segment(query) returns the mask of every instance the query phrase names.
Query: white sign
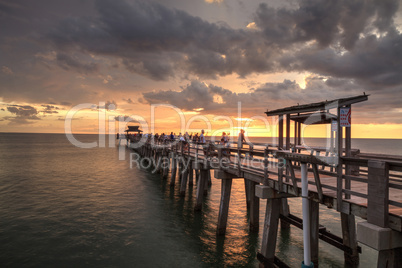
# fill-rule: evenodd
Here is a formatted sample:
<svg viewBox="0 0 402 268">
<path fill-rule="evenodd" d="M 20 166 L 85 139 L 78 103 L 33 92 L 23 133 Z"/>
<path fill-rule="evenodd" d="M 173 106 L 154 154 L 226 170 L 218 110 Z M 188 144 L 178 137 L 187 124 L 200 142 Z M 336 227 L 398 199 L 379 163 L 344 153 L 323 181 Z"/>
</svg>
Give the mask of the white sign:
<svg viewBox="0 0 402 268">
<path fill-rule="evenodd" d="M 349 108 L 340 108 L 340 126 L 343 127 L 350 127 L 351 125 L 351 109 Z"/>
<path fill-rule="evenodd" d="M 333 131 L 337 131 L 337 121 L 333 120 L 335 121 L 332 121 L 331 126 L 331 130 Z"/>
</svg>

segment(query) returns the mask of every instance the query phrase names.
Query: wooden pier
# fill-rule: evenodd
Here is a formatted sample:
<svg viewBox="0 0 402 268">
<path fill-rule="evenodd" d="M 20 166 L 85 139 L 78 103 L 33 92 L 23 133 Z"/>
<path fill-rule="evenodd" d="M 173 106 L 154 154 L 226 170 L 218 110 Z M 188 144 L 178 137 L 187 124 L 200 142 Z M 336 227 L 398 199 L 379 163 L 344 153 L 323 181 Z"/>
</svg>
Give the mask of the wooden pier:
<svg viewBox="0 0 402 268">
<path fill-rule="evenodd" d="M 261 267 L 286 267 L 286 260 L 279 260 L 275 255 L 275 251 L 278 227 L 287 228 L 291 225 L 302 228 L 303 220 L 291 214 L 292 209 L 288 205 L 287 198 L 301 198 L 302 185 L 301 180 L 301 166 L 307 165 L 308 196 L 302 197 L 307 199 L 309 204 L 310 240 L 311 261 L 318 267 L 318 245 L 321 240 L 344 251 L 345 262 L 353 266 L 358 264 L 360 251 L 359 242 L 379 251 L 377 267 L 398 267 L 402 261 L 402 157 L 394 156 L 365 154 L 351 148 L 351 130 L 340 126 L 340 109 L 344 107 L 351 109 L 352 104 L 367 100 L 368 96 L 362 95 L 356 97 L 290 107 L 267 112 L 267 116 L 278 116 L 279 137 L 277 144 L 245 144 L 239 148 L 236 142 L 223 146 L 211 141 L 205 144 L 183 142 L 175 140 L 157 140 L 138 136 L 129 138 L 129 147 L 136 151 L 141 157 L 149 159 L 162 174 L 163 178 L 168 179 L 170 173 L 170 186 L 176 186 L 176 177 L 179 177 L 180 195 L 185 196 L 188 185 L 196 183 L 196 199 L 194 210 L 201 210 L 204 196 L 210 182 L 210 171 L 214 170 L 214 177 L 221 180 L 221 195 L 216 235 L 224 235 L 226 230 L 231 192 L 232 179 L 244 179 L 249 219 L 250 232 L 259 232 L 259 208 L 261 199 L 266 201 L 266 209 L 261 248 L 257 255 Z M 301 124 L 333 124 L 337 121 L 336 130 L 331 130 L 330 145 L 325 148 L 309 147 L 301 145 Z M 341 219 L 342 237 L 335 236 L 319 223 L 319 204 L 324 204 L 327 208 L 338 211 Z M 290 143 L 291 120 L 294 122 L 294 144 Z M 355 225 L 355 216 L 366 220 Z M 286 132 L 283 131 L 284 116 L 286 116 Z M 331 114 L 330 110 L 336 110 L 337 114 Z"/>
</svg>

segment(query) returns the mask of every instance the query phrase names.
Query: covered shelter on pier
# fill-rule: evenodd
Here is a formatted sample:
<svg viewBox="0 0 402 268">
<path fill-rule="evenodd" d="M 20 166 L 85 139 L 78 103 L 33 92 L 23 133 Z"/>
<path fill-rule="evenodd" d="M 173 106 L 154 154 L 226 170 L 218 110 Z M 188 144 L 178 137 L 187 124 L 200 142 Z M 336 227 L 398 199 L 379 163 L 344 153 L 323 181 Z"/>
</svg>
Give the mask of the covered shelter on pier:
<svg viewBox="0 0 402 268">
<path fill-rule="evenodd" d="M 345 251 L 345 260 L 350 263 L 358 263 L 359 258 L 358 254 L 359 250 L 356 238 L 355 219 L 353 215 L 342 210 L 342 204 L 343 200 L 350 199 L 351 194 L 351 183 L 350 176 L 353 172 L 353 166 L 342 163 L 342 157 L 352 157 L 351 142 L 351 105 L 368 100 L 368 95 L 364 94 L 357 96 L 351 97 L 293 106 L 288 107 L 265 112 L 267 116 L 278 116 L 278 150 L 289 150 L 293 148 L 299 152 L 306 148 L 301 144 L 303 135 L 302 130 L 302 125 L 331 125 L 330 130 L 330 141 L 327 146 L 316 151 L 316 156 L 311 157 L 318 160 L 321 152 L 325 152 L 324 161 L 332 166 L 331 171 L 336 166 L 337 202 L 337 211 L 341 212 L 341 218 L 343 234 L 343 244 L 351 249 L 349 253 Z M 311 217 L 318 219 L 318 205 L 319 204 L 303 198 L 303 226 L 307 222 L 302 230 L 310 230 L 311 227 L 308 219 Z M 318 244 L 314 246 L 311 254 L 310 249 L 310 232 L 304 233 L 305 260 L 309 265 L 311 262 L 311 255 L 316 261 L 318 257 Z M 304 162 L 300 161 L 301 168 L 302 196 L 308 197 L 308 176 L 307 174 L 309 161 Z M 287 217 L 289 213 L 288 209 L 287 199 L 282 199 L 282 214 Z M 278 167 L 278 181 L 282 181 L 283 176 L 288 181 L 289 176 L 283 174 L 284 169 Z M 294 145 L 291 144 L 291 121 L 294 121 Z M 287 163 L 286 170 L 286 174 L 294 173 L 293 168 L 291 163 Z M 321 192 L 321 183 L 316 183 L 318 191 Z M 318 220 L 313 229 L 318 233 Z M 286 117 L 286 129 L 284 134 L 284 117 Z M 317 166 L 314 177 L 318 176 Z M 345 176 L 343 173 L 343 164 L 345 169 Z M 310 148 L 313 155 L 314 150 Z M 302 267 L 313 267 L 308 265 Z"/>
<path fill-rule="evenodd" d="M 301 134 L 302 124 L 308 125 L 327 124 L 331 124 L 331 145 L 333 145 L 334 134 L 336 134 L 335 151 L 336 155 L 341 156 L 344 151 L 346 156 L 350 156 L 351 150 L 351 105 L 368 100 L 368 95 L 364 94 L 357 96 L 313 103 L 292 106 L 265 112 L 267 116 L 278 116 L 278 148 L 287 150 L 291 149 L 291 141 L 290 137 L 291 129 L 291 121 L 294 121 L 294 146 L 296 147 L 301 145 Z M 284 133 L 283 120 L 286 115 L 286 133 Z M 343 133 L 343 128 L 345 128 L 345 136 Z M 335 109 L 335 113 L 330 113 Z M 343 151 L 343 144 L 345 144 L 345 147 Z M 286 139 L 284 144 L 284 135 Z"/>
<path fill-rule="evenodd" d="M 124 131 L 126 132 L 126 136 L 127 136 L 132 133 L 136 133 L 139 134 L 143 132 L 143 131 L 139 129 L 139 126 L 128 126 L 128 128 Z"/>
</svg>

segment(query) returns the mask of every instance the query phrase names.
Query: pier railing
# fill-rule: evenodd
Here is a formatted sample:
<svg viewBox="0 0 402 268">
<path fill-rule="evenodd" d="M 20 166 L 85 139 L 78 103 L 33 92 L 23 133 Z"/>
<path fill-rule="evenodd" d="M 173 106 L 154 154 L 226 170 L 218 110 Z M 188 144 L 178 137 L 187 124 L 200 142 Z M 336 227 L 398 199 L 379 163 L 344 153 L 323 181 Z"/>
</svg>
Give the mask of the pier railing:
<svg viewBox="0 0 402 268">
<path fill-rule="evenodd" d="M 199 143 L 174 140 L 156 140 L 148 139 L 143 146 L 150 146 L 157 150 L 167 150 L 173 154 L 191 158 L 209 164 L 215 161 L 215 165 L 210 166 L 214 169 L 224 169 L 241 178 L 246 173 L 255 177 L 257 183 L 273 186 L 278 190 L 299 197 L 301 185 L 300 166 L 302 162 L 308 163 L 308 172 L 313 176 L 308 182 L 312 187 L 310 191 L 319 202 L 334 207 L 339 211 L 348 214 L 355 214 L 378 226 L 391 228 L 402 232 L 401 222 L 402 208 L 401 196 L 402 192 L 402 157 L 396 156 L 389 156 L 361 154 L 359 150 L 352 150 L 352 157 L 338 156 L 324 147 L 310 147 L 296 146 L 294 152 L 287 150 L 279 150 L 276 144 L 252 143 L 245 143 L 239 148 L 237 143 L 233 142 L 223 145 L 216 142 Z M 367 211 L 361 211 L 356 207 L 366 207 Z M 130 140 L 132 142 L 139 142 L 139 138 Z M 330 199 L 336 200 L 332 203 L 327 201 Z"/>
</svg>

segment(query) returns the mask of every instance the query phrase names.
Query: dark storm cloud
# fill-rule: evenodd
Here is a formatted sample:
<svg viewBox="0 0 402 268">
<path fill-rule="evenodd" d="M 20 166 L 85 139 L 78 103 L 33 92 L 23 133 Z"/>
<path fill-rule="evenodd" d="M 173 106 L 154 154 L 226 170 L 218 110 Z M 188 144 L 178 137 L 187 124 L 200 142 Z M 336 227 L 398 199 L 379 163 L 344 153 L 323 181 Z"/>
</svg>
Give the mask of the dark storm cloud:
<svg viewBox="0 0 402 268">
<path fill-rule="evenodd" d="M 95 4 L 100 16 L 96 18 L 70 18 L 60 22 L 58 26 L 46 35 L 54 47 L 69 51 L 74 50 L 82 51 L 121 58 L 126 68 L 131 71 L 151 78 L 155 80 L 165 80 L 176 75 L 176 71 L 181 71 L 207 77 L 214 77 L 235 72 L 243 75 L 259 70 L 264 71 L 272 69 L 268 61 L 270 54 L 264 46 L 258 35 L 242 30 L 234 30 L 223 24 L 210 23 L 179 10 L 168 8 L 160 4 L 149 1 L 135 1 L 131 3 L 120 1 L 98 0 Z M 251 42 L 250 38 L 256 39 Z"/>
<path fill-rule="evenodd" d="M 98 72 L 99 68 L 98 64 L 92 62 L 90 63 L 81 62 L 78 58 L 68 54 L 62 53 L 58 53 L 56 57 L 57 64 L 62 68 L 66 70 L 74 69 L 74 70 L 85 74 Z"/>
<path fill-rule="evenodd" d="M 7 105 L 7 110 L 12 114 L 17 115 L 14 117 L 4 117 L 5 120 L 9 120 L 10 122 L 19 123 L 25 123 L 29 121 L 27 120 L 40 120 L 40 118 L 36 116 L 38 115 L 38 111 L 34 107 L 27 105 L 9 105 L 8 107 Z"/>
<path fill-rule="evenodd" d="M 242 110 L 244 116 L 263 115 L 261 111 L 276 109 L 299 104 L 305 104 L 354 96 L 358 95 L 362 95 L 365 89 L 358 85 L 353 80 L 347 79 L 330 78 L 315 76 L 311 76 L 306 79 L 306 89 L 301 88 L 295 81 L 285 80 L 280 83 L 267 83 L 260 85 L 256 88 L 252 88 L 246 93 L 236 93 L 224 88 L 212 85 L 208 85 L 199 81 L 195 81 L 178 91 L 160 91 L 144 93 L 142 102 L 152 104 L 166 103 L 174 105 L 183 110 L 192 111 L 198 111 L 198 108 L 205 108 L 199 113 L 206 114 L 231 115 L 236 113 L 240 101 Z M 358 107 L 354 112 L 354 119 L 362 123 L 402 123 L 400 116 L 400 94 L 397 88 L 387 88 L 385 94 L 379 94 L 375 92 L 366 91 L 367 94 L 374 93 L 369 97 L 369 101 Z M 387 115 L 384 119 L 384 103 L 387 103 Z M 388 99 L 390 95 L 399 96 L 394 98 Z"/>
<path fill-rule="evenodd" d="M 59 109 L 57 106 L 49 105 L 41 105 L 44 109 L 40 111 L 41 113 L 46 114 L 57 114 Z"/>
<path fill-rule="evenodd" d="M 377 38 L 374 34 L 359 40 L 356 44 L 354 50 L 346 52 L 342 55 L 337 54 L 335 51 L 329 48 L 320 50 L 304 50 L 295 54 L 293 60 L 293 68 L 300 70 L 310 70 L 314 72 L 341 78 L 353 78 L 360 81 L 363 85 L 376 86 L 389 86 L 402 85 L 402 52 L 402 35 L 393 33 L 390 33 L 382 38 Z"/>
<path fill-rule="evenodd" d="M 196 110 L 200 108 L 204 108 L 202 113 L 221 112 L 231 113 L 237 108 L 238 102 L 241 102 L 243 107 L 247 109 L 252 109 L 256 112 L 263 110 L 267 108 L 271 109 L 278 108 L 282 105 L 292 105 L 298 103 L 320 101 L 325 98 L 332 99 L 355 93 L 361 95 L 360 88 L 349 81 L 337 81 L 325 82 L 324 78 L 316 77 L 311 77 L 307 79 L 307 89 L 302 89 L 295 81 L 285 80 L 280 83 L 265 83 L 256 88 L 252 88 L 246 93 L 236 93 L 224 88 L 210 84 L 208 85 L 199 81 L 195 81 L 178 91 L 166 90 L 168 91 L 158 91 L 143 93 L 143 102 L 152 104 L 159 103 L 168 103 L 174 105 L 183 110 Z M 334 91 L 332 87 L 337 83 L 342 83 L 344 90 L 340 90 Z"/>
<path fill-rule="evenodd" d="M 175 77 L 179 73 L 194 74 L 202 78 L 214 78 L 234 73 L 244 77 L 251 73 L 291 71 L 309 71 L 330 76 L 363 79 L 369 77 L 369 84 L 402 84 L 400 80 L 395 74 L 399 72 L 402 65 L 400 44 L 401 34 L 394 29 L 393 18 L 399 8 L 399 1 L 323 1 L 313 0 L 299 1 L 299 5 L 296 9 L 272 8 L 265 4 L 261 4 L 255 14 L 255 22 L 259 30 L 249 31 L 231 28 L 222 24 L 210 23 L 180 10 L 169 8 L 151 1 L 126 1 L 96 0 L 97 17 L 89 17 L 69 18 L 62 21 L 50 32 L 45 36 L 56 48 L 79 53 L 92 53 L 120 58 L 127 70 L 159 81 Z M 95 64 L 86 64 L 64 53 L 59 52 L 57 59 L 63 68 L 89 72 L 98 70 Z M 373 31 L 384 33 L 382 37 L 374 37 Z M 374 68 L 376 62 L 380 63 L 379 68 Z"/>
<path fill-rule="evenodd" d="M 380 32 L 386 32 L 394 28 L 393 22 L 393 18 L 399 7 L 399 0 L 377 0 L 367 1 L 363 0 L 351 1 L 346 0 L 342 1 L 301 0 L 297 9 L 291 10 L 283 8 L 275 9 L 268 6 L 268 4 L 260 4 L 255 16 L 255 23 L 262 31 L 265 37 L 268 42 L 285 46 L 308 41 L 316 40 L 321 47 L 326 47 L 339 40 L 346 49 L 351 49 L 361 33 L 365 33 L 366 27 L 371 25 L 376 27 Z"/>
</svg>

